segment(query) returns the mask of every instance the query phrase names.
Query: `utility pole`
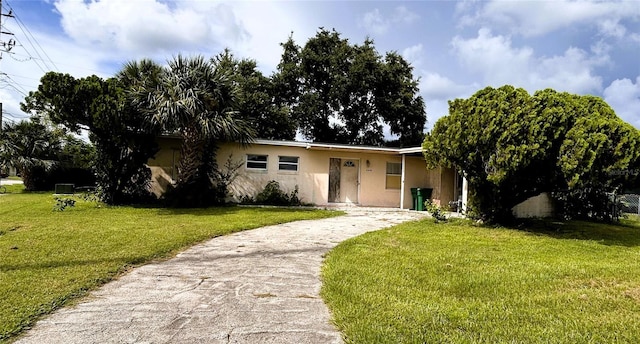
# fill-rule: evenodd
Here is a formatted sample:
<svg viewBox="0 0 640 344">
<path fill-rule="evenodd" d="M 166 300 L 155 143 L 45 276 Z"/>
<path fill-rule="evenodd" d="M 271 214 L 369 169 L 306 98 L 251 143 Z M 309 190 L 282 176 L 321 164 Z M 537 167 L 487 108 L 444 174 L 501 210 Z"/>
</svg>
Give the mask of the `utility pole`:
<svg viewBox="0 0 640 344">
<path fill-rule="evenodd" d="M 2 0 L 0 0 L 0 62 L 2 59 L 2 53 L 5 52 L 9 53 L 16 43 L 15 39 L 11 38 L 6 42 L 2 40 L 2 34 L 13 36 L 13 33 L 7 31 L 3 31 L 2 22 L 2 17 L 9 17 L 10 19 L 13 15 L 11 9 L 8 14 L 4 14 L 2 6 Z M 3 116 L 2 107 L 2 102 L 0 99 L 0 131 L 2 131 Z M 0 75 L 2 74 L 0 69 Z"/>
</svg>

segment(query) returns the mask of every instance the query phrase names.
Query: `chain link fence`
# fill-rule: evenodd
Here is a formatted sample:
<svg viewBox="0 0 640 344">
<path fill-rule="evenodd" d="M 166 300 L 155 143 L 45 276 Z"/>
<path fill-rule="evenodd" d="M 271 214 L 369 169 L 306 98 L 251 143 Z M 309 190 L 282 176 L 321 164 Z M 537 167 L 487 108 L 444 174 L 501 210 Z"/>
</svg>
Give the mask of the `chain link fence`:
<svg viewBox="0 0 640 344">
<path fill-rule="evenodd" d="M 620 201 L 620 205 L 622 213 L 636 214 L 640 215 L 640 195 L 636 194 L 623 194 L 618 196 L 618 200 Z"/>
</svg>

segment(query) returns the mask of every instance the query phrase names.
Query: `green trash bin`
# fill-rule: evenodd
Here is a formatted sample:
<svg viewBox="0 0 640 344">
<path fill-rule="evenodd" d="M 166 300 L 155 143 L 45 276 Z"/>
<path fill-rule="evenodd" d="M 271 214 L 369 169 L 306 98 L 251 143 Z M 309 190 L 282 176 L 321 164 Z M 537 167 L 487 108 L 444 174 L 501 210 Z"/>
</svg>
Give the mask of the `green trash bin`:
<svg viewBox="0 0 640 344">
<path fill-rule="evenodd" d="M 433 189 L 431 188 L 416 188 L 416 198 L 414 203 L 415 205 L 415 209 L 419 211 L 424 211 L 425 209 L 425 201 L 429 199 L 431 199 Z"/>
<path fill-rule="evenodd" d="M 420 188 L 416 188 L 416 208 L 414 208 L 418 211 L 424 211 L 424 200 L 422 191 L 425 189 Z"/>
<path fill-rule="evenodd" d="M 411 210 L 416 210 L 417 208 L 417 188 L 411 188 L 412 201 L 412 205 Z"/>
</svg>

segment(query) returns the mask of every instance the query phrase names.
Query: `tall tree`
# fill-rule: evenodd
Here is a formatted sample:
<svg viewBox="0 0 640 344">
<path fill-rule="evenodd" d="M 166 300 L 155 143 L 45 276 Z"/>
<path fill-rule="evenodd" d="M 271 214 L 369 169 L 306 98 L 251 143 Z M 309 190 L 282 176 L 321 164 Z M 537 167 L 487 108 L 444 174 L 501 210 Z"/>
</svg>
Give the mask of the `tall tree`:
<svg viewBox="0 0 640 344">
<path fill-rule="evenodd" d="M 382 65 L 375 93 L 376 106 L 383 119 L 389 126 L 392 134 L 398 135 L 398 146 L 405 147 L 418 145 L 424 140 L 424 128 L 426 123 L 425 106 L 424 99 L 419 94 L 419 80 L 413 77 L 413 68 L 402 56 L 395 52 L 390 52 L 385 55 L 385 60 Z"/>
<path fill-rule="evenodd" d="M 89 137 L 96 147 L 96 158 L 95 165 L 100 196 L 104 202 L 111 204 L 138 202 L 143 198 L 149 196 L 147 185 L 151 174 L 145 164 L 157 151 L 153 138 L 155 134 L 146 124 L 148 120 L 145 114 L 128 107 L 125 87 L 119 79 L 115 78 L 104 80 L 96 76 L 77 79 L 67 74 L 49 72 L 42 77 L 38 90 L 29 94 L 21 105 L 23 110 L 50 118 L 54 123 L 63 125 L 76 133 L 83 129 L 89 131 Z"/>
<path fill-rule="evenodd" d="M 384 145 L 383 124 L 384 116 L 382 116 L 376 103 L 382 68 L 384 68 L 379 55 L 373 45 L 373 41 L 367 39 L 363 45 L 355 45 L 351 48 L 352 56 L 348 64 L 345 79 L 339 81 L 344 85 L 336 95 L 338 97 L 341 110 L 339 117 L 344 124 L 341 135 L 337 136 L 340 141 L 353 144 L 363 144 L 379 146 Z"/>
<path fill-rule="evenodd" d="M 469 181 L 471 207 L 484 219 L 500 222 L 511 218 L 511 208 L 531 196 L 544 192 L 554 192 L 562 204 L 569 205 L 559 210 L 569 217 L 607 219 L 613 217 L 607 194 L 634 182 L 635 175 L 620 171 L 634 171 L 640 165 L 640 135 L 637 130 L 620 120 L 603 100 L 590 96 L 580 96 L 548 90 L 540 91 L 531 96 L 525 90 L 506 85 L 497 89 L 489 87 L 479 91 L 468 99 L 457 99 L 449 103 L 449 115 L 440 119 L 425 139 L 423 147 L 428 166 L 446 165 L 460 170 Z"/>
<path fill-rule="evenodd" d="M 300 47 L 296 44 L 291 35 L 286 42 L 280 44 L 283 49 L 283 53 L 280 61 L 277 67 L 277 72 L 272 75 L 271 78 L 273 85 L 273 95 L 275 104 L 279 106 L 284 106 L 289 109 L 291 113 L 298 103 L 301 93 L 302 81 L 300 77 Z"/>
<path fill-rule="evenodd" d="M 291 37 L 283 45 L 283 56 L 276 72 L 273 76 L 275 99 L 290 108 L 293 116 L 297 121 L 301 134 L 314 141 L 376 145 L 384 145 L 383 124 L 389 125 L 393 134 L 399 135 L 399 144 L 403 146 L 419 144 L 423 136 L 423 129 L 426 119 L 423 100 L 418 94 L 418 80 L 413 78 L 411 65 L 396 53 L 388 53 L 384 60 L 376 51 L 372 40 L 368 39 L 361 45 L 352 45 L 336 31 L 322 29 L 302 47 L 297 46 Z"/>
<path fill-rule="evenodd" d="M 233 82 L 233 70 L 226 65 L 213 63 L 200 56 L 188 58 L 179 55 L 170 61 L 167 69 L 162 73 L 159 85 L 151 94 L 150 109 L 152 121 L 162 127 L 165 132 L 173 132 L 179 134 L 183 139 L 175 189 L 168 195 L 176 206 L 204 206 L 222 201 L 226 190 L 221 190 L 217 187 L 214 174 L 216 169 L 215 160 L 216 143 L 226 141 L 250 143 L 256 133 L 239 115 L 235 107 L 237 87 Z"/>
<path fill-rule="evenodd" d="M 225 68 L 231 70 L 233 83 L 237 85 L 236 108 L 240 117 L 255 129 L 257 138 L 277 140 L 291 140 L 295 138 L 297 126 L 291 117 L 289 108 L 278 102 L 274 98 L 274 85 L 271 79 L 263 75 L 258 69 L 255 61 L 248 59 L 236 59 L 228 49 L 210 60 L 220 68 Z"/>
</svg>

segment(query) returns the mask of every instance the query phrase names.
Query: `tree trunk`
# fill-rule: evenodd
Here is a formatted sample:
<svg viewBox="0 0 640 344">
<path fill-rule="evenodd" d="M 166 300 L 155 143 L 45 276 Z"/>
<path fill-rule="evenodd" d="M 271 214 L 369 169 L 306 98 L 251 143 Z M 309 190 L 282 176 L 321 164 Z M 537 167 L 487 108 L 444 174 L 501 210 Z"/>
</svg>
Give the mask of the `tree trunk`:
<svg viewBox="0 0 640 344">
<path fill-rule="evenodd" d="M 213 191 L 213 186 L 209 178 L 209 174 L 207 170 L 209 166 L 206 160 L 207 155 L 206 152 L 207 145 L 206 140 L 197 135 L 188 135 L 191 133 L 183 133 L 184 139 L 181 152 L 181 156 L 178 168 L 178 174 L 175 188 L 166 194 L 165 196 L 171 206 L 178 207 L 205 207 L 216 203 L 216 198 Z"/>
<path fill-rule="evenodd" d="M 202 175 L 202 168 L 204 164 L 204 155 L 205 141 L 197 137 L 184 136 L 180 161 L 179 160 L 177 183 L 179 185 L 187 185 L 197 183 L 202 179 L 207 177 L 206 175 Z"/>
</svg>

